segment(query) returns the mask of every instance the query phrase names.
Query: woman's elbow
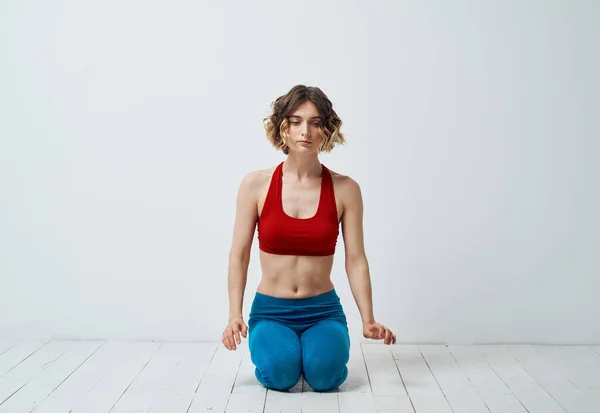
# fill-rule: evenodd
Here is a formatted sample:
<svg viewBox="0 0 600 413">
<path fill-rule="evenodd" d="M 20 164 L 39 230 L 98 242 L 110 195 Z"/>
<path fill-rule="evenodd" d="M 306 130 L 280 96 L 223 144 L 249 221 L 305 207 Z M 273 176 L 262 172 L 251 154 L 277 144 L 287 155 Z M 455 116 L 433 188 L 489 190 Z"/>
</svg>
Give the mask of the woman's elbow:
<svg viewBox="0 0 600 413">
<path fill-rule="evenodd" d="M 347 253 L 345 259 L 345 265 L 347 270 L 362 269 L 368 269 L 368 261 L 365 253 Z"/>
<path fill-rule="evenodd" d="M 249 264 L 250 258 L 250 248 L 231 248 L 229 255 L 229 266 L 245 266 Z"/>
</svg>

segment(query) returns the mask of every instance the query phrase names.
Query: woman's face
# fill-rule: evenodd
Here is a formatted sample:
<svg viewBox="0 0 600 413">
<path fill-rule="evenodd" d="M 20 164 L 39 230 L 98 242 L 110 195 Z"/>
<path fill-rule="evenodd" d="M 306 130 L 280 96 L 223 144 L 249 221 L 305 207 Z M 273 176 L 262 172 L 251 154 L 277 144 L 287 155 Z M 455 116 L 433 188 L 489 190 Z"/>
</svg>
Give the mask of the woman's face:
<svg viewBox="0 0 600 413">
<path fill-rule="evenodd" d="M 318 152 L 323 139 L 322 128 L 323 120 L 319 114 L 315 105 L 312 102 L 308 101 L 298 107 L 289 117 L 289 126 L 288 133 L 289 137 L 286 142 L 290 152 L 294 151 L 299 153 Z"/>
</svg>

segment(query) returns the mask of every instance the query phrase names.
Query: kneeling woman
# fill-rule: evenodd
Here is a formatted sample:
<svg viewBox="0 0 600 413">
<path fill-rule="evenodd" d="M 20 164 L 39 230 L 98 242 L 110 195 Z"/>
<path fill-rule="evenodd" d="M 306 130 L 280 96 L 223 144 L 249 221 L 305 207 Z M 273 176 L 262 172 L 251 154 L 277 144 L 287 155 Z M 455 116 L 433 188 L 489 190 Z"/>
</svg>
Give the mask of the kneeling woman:
<svg viewBox="0 0 600 413">
<path fill-rule="evenodd" d="M 340 130 L 341 122 L 330 101 L 320 89 L 299 85 L 272 103 L 273 113 L 264 120 L 267 137 L 273 145 L 288 156 L 284 161 L 273 167 L 248 173 L 243 179 L 238 191 L 233 238 L 229 260 L 228 292 L 229 296 L 229 321 L 222 335 L 222 342 L 227 349 L 235 350 L 241 336 L 249 338 L 249 348 L 257 379 L 267 388 L 284 391 L 294 386 L 302 374 L 309 385 L 316 391 L 327 391 L 339 387 L 347 377 L 350 343 L 346 318 L 330 276 L 341 223 L 345 250 L 345 263 L 351 290 L 362 318 L 364 338 L 383 339 L 385 344 L 395 344 L 396 338 L 392 331 L 374 320 L 369 269 L 363 243 L 363 207 L 360 187 L 353 179 L 330 170 L 318 160 L 320 152 L 329 151 L 337 144 L 344 144 L 344 137 Z M 247 327 L 243 320 L 242 308 L 252 241 L 257 228 L 262 277 L 253 300 Z"/>
</svg>

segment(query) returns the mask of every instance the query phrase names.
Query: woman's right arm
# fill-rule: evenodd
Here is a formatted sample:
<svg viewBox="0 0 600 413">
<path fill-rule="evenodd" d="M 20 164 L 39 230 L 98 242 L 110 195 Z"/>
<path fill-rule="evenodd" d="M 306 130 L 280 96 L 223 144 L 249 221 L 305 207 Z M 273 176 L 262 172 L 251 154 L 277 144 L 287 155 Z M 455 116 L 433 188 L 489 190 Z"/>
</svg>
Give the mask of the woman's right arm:
<svg viewBox="0 0 600 413">
<path fill-rule="evenodd" d="M 244 291 L 246 286 L 248 265 L 249 265 L 251 248 L 258 217 L 257 208 L 258 193 L 257 188 L 257 172 L 252 172 L 245 176 L 240 185 L 237 196 L 236 205 L 236 214 L 234 222 L 233 237 L 229 255 L 228 274 L 229 318 L 230 322 L 235 319 L 242 318 L 242 314 Z"/>
</svg>

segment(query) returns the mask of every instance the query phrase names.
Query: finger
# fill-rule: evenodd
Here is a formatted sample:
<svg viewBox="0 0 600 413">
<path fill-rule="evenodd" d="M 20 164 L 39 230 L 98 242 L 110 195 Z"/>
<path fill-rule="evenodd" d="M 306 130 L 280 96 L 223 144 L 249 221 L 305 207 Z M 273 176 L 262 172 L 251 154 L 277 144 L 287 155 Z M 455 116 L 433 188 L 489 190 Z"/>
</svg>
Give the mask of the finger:
<svg viewBox="0 0 600 413">
<path fill-rule="evenodd" d="M 247 331 L 248 329 L 247 325 L 244 324 L 242 330 L 242 336 L 245 338 L 247 338 Z"/>
<path fill-rule="evenodd" d="M 395 333 L 392 337 L 392 344 L 396 344 L 396 336 Z"/>
<path fill-rule="evenodd" d="M 222 342 L 226 349 L 227 348 L 229 351 L 229 342 L 227 338 L 227 330 L 226 328 L 222 335 Z"/>
<path fill-rule="evenodd" d="M 233 337 L 230 331 L 227 331 L 224 338 L 227 343 L 227 348 L 230 350 L 235 350 L 235 344 L 233 338 Z"/>
<path fill-rule="evenodd" d="M 240 332 L 238 328 L 236 327 L 234 327 L 233 330 L 233 336 L 237 344 L 239 344 L 241 343 L 240 336 Z"/>
<path fill-rule="evenodd" d="M 231 350 L 229 341 L 226 335 L 224 333 L 222 337 L 222 342 L 225 348 L 229 350 Z"/>
<path fill-rule="evenodd" d="M 227 346 L 225 338 L 225 330 L 222 334 L 222 336 L 221 341 L 223 345 L 227 348 Z"/>
<path fill-rule="evenodd" d="M 232 334 L 228 334 L 226 338 L 227 342 L 227 343 L 229 350 L 235 350 L 235 343 L 233 341 L 233 336 L 230 335 Z"/>
<path fill-rule="evenodd" d="M 391 340 L 391 331 L 388 329 L 386 329 L 385 334 L 385 344 L 390 344 Z"/>
<path fill-rule="evenodd" d="M 384 338 L 385 334 L 385 327 L 381 325 L 379 327 L 379 337 L 377 338 L 381 339 Z"/>
<path fill-rule="evenodd" d="M 236 345 L 235 336 L 232 331 L 231 337 L 230 335 L 229 339 L 230 341 L 232 346 L 232 350 L 236 350 L 237 346 Z"/>
</svg>

